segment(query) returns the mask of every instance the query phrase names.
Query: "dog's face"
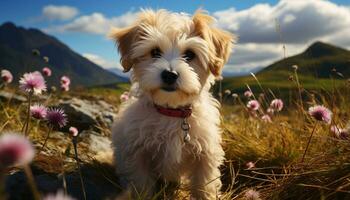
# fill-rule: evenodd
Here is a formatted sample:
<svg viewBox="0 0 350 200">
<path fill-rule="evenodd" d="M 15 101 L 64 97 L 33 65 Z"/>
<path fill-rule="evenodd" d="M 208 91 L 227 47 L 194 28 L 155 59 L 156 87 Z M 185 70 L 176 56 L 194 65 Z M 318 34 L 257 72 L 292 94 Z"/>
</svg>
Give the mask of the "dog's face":
<svg viewBox="0 0 350 200">
<path fill-rule="evenodd" d="M 146 95 L 150 97 L 155 104 L 172 107 L 177 107 L 191 104 L 193 100 L 198 97 L 203 89 L 208 90 L 212 81 L 214 76 L 220 76 L 222 68 L 230 55 L 233 37 L 230 33 L 211 27 L 213 19 L 209 16 L 198 11 L 192 18 L 188 16 L 181 14 L 172 13 L 162 10 L 156 12 L 148 10 L 141 13 L 137 22 L 132 26 L 122 29 L 117 29 L 113 30 L 111 36 L 116 40 L 121 56 L 121 62 L 125 72 L 133 69 L 132 77 L 134 82 L 138 82 L 140 88 Z"/>
</svg>

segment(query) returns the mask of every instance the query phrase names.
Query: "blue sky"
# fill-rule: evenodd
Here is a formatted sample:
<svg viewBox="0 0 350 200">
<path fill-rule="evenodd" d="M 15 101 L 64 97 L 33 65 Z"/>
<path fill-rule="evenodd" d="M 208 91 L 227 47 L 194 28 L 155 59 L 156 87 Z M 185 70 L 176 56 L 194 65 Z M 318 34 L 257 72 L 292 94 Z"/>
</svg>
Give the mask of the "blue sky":
<svg viewBox="0 0 350 200">
<path fill-rule="evenodd" d="M 308 45 L 317 40 L 321 40 L 339 45 L 345 48 L 350 48 L 350 0 L 335 0 L 331 1 L 319 0 L 285 0 L 281 1 L 273 0 L 266 1 L 246 0 L 197 1 L 187 0 L 167 1 L 163 0 L 155 1 L 130 0 L 122 1 L 102 0 L 98 1 L 88 0 L 75 1 L 71 0 L 36 0 L 32 1 L 24 0 L 2 0 L 0 4 L 0 23 L 11 21 L 20 26 L 38 28 L 58 38 L 74 50 L 95 62 L 107 68 L 119 67 L 119 60 L 114 43 L 106 38 L 109 26 L 125 26 L 133 20 L 140 8 L 166 9 L 177 12 L 193 13 L 196 9 L 201 8 L 205 9 L 217 19 L 217 26 L 239 35 L 240 39 L 229 63 L 226 68 L 226 72 L 248 72 L 257 67 L 262 67 L 281 58 L 281 42 L 275 28 L 275 19 L 278 19 L 287 47 L 287 54 L 290 55 L 301 52 Z"/>
</svg>

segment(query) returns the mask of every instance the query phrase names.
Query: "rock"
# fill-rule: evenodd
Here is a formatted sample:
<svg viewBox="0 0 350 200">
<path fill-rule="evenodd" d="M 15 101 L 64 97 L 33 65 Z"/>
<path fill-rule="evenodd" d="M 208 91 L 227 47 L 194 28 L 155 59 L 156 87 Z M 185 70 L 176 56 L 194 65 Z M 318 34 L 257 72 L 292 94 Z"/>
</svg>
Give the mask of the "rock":
<svg viewBox="0 0 350 200">
<path fill-rule="evenodd" d="M 102 100 L 93 101 L 91 100 L 86 100 L 75 98 L 66 100 L 62 100 L 58 106 L 64 109 L 68 117 L 69 125 L 77 127 L 80 130 L 84 130 L 91 129 L 97 127 L 105 127 L 110 128 L 113 122 L 113 120 L 116 115 L 116 110 L 113 106 Z"/>
<path fill-rule="evenodd" d="M 12 93 L 4 91 L 0 91 L 0 100 L 3 101 L 10 101 L 14 103 L 22 103 L 27 101 L 27 98 L 25 96 L 19 95 Z"/>
<path fill-rule="evenodd" d="M 63 179 L 62 170 L 64 169 L 65 177 L 67 184 L 67 190 L 69 195 L 77 199 L 84 199 L 82 194 L 79 174 L 77 170 L 77 165 L 74 156 L 74 150 L 72 144 L 72 138 L 66 133 L 56 131 L 51 133 L 46 148 L 35 157 L 32 168 L 36 183 L 38 188 L 42 194 L 55 193 L 59 190 L 63 190 Z M 83 179 L 87 194 L 87 199 L 91 200 L 108 199 L 115 199 L 120 190 L 114 167 L 110 165 L 112 158 L 111 142 L 109 138 L 91 130 L 85 130 L 80 133 L 78 137 L 78 146 L 79 161 L 81 159 Z M 26 177 L 22 171 L 17 171 L 8 175 L 5 180 L 6 191 L 10 200 L 17 200 L 26 199 L 31 200 L 31 193 L 26 181 Z M 110 154 L 109 158 L 104 157 L 105 160 L 100 161 L 98 157 L 102 154 Z M 36 148 L 41 148 L 41 143 L 35 143 Z"/>
<path fill-rule="evenodd" d="M 118 187 L 118 180 L 114 172 L 114 168 L 108 165 L 103 165 L 96 163 L 95 163 L 82 166 L 82 174 L 88 200 L 111 199 L 115 198 L 121 190 Z M 64 176 L 67 184 L 67 190 L 69 195 L 77 199 L 84 199 L 81 187 L 80 179 L 78 171 L 73 171 L 75 172 L 65 174 L 63 177 L 62 174 L 48 173 L 42 171 L 34 168 L 33 171 L 35 181 L 41 194 L 46 195 L 50 193 L 55 193 L 59 190 L 63 191 L 63 178 Z M 32 199 L 30 190 L 26 182 L 27 179 L 21 170 L 6 177 L 5 186 L 7 195 L 9 200 L 17 200 L 26 199 L 28 200 Z"/>
<path fill-rule="evenodd" d="M 103 155 L 112 155 L 111 141 L 109 137 L 101 135 L 97 132 L 89 130 L 85 130 L 80 133 L 78 137 L 78 146 L 79 159 L 84 160 L 91 160 L 91 158 L 99 160 L 102 152 Z M 71 148 L 68 153 L 72 159 L 74 156 L 74 150 L 72 144 L 72 140 L 68 133 L 58 132 L 58 131 L 50 134 L 50 137 L 48 141 L 44 152 L 41 153 L 43 157 L 56 157 L 57 152 L 66 152 L 67 148 Z M 41 144 L 37 144 L 36 147 L 41 149 Z M 72 161 L 66 157 L 65 160 L 68 162 Z M 46 169 L 46 171 L 53 171 L 55 170 L 50 170 Z M 44 158 L 39 160 L 46 160 Z M 46 168 L 45 166 L 42 168 Z M 104 160 L 101 161 L 105 162 Z"/>
<path fill-rule="evenodd" d="M 18 104 L 19 103 L 25 103 L 27 102 L 27 98 L 26 96 L 14 93 L 5 91 L 0 91 L 0 101 L 7 101 Z M 33 96 L 33 101 L 43 101 L 48 99 L 48 96 L 46 95 L 41 95 L 39 96 Z"/>
<path fill-rule="evenodd" d="M 111 151 L 111 140 L 107 137 L 102 136 L 99 134 L 95 132 L 89 131 L 83 131 L 81 134 L 82 142 L 80 143 L 85 143 L 89 145 L 89 152 L 97 154 L 97 153 L 102 152 Z"/>
</svg>

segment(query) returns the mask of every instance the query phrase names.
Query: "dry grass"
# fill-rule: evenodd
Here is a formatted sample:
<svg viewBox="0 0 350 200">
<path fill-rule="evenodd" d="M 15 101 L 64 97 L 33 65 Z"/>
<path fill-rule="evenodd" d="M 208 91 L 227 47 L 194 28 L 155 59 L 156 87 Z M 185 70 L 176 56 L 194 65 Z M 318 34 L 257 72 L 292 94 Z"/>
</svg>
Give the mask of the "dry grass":
<svg viewBox="0 0 350 200">
<path fill-rule="evenodd" d="M 254 91 L 255 97 L 261 102 L 262 107 L 258 112 L 258 117 L 254 117 L 246 111 L 245 104 L 249 100 L 243 97 L 235 100 L 231 97 L 223 97 L 225 103 L 222 109 L 223 117 L 222 124 L 224 141 L 223 145 L 226 153 L 226 159 L 225 164 L 222 168 L 223 193 L 220 199 L 245 199 L 244 195 L 247 190 L 252 188 L 260 193 L 261 199 L 350 199 L 350 144 L 349 138 L 341 139 L 334 136 L 330 131 L 330 125 L 318 123 L 304 162 L 300 162 L 308 140 L 316 122 L 307 113 L 308 107 L 318 104 L 327 106 L 334 113 L 332 123 L 344 127 L 349 121 L 350 98 L 349 89 L 334 88 L 330 91 L 317 90 L 313 91 L 302 91 L 302 99 L 298 98 L 299 94 L 295 87 L 290 90 L 294 93 L 288 99 L 282 98 L 286 105 L 281 113 L 275 113 L 272 117 L 272 123 L 263 122 L 260 118 L 262 114 L 266 112 L 269 102 L 276 97 L 269 89 L 259 84 L 260 90 Z M 25 118 L 24 114 L 26 106 L 5 101 L 1 103 L 0 132 L 12 130 L 20 131 Z M 67 171 L 75 170 L 72 155 L 67 159 L 61 159 L 63 147 L 56 150 L 54 144 L 50 146 L 55 157 L 42 155 L 37 157 L 34 164 L 51 172 L 59 172 L 64 165 Z M 109 102 L 116 103 L 120 100 L 114 96 L 122 91 L 111 92 L 108 90 L 90 89 L 86 91 L 78 91 L 82 97 L 107 98 Z M 32 121 L 32 127 L 30 135 L 31 140 L 37 144 L 41 143 L 47 130 L 42 124 Z M 102 177 L 113 177 L 113 171 L 97 163 L 93 163 L 101 172 Z M 190 196 L 184 184 L 177 192 L 178 199 L 185 199 Z M 61 96 L 53 95 L 50 101 L 57 101 Z M 248 169 L 247 162 L 255 163 L 255 167 Z M 259 98 L 259 93 L 264 93 L 264 98 Z M 156 196 L 164 196 L 163 190 Z M 92 162 L 86 158 L 83 162 Z M 77 93 L 71 92 L 69 96 Z"/>
</svg>

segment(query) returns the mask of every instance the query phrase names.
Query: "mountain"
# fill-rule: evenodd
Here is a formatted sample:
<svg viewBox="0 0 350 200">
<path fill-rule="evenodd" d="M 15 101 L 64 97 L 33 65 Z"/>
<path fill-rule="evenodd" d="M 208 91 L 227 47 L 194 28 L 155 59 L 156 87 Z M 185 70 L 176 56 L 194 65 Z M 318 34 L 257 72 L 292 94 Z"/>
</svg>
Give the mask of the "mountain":
<svg viewBox="0 0 350 200">
<path fill-rule="evenodd" d="M 321 42 L 316 42 L 309 46 L 306 50 L 300 54 L 284 59 L 270 65 L 262 70 L 257 74 L 260 74 L 281 71 L 291 71 L 291 65 L 298 65 L 298 73 L 307 76 L 311 76 L 321 78 L 329 78 L 333 68 L 345 76 L 350 76 L 350 51 L 333 45 Z"/>
<path fill-rule="evenodd" d="M 107 70 L 124 79 L 127 81 L 129 80 L 130 74 L 131 73 L 125 73 L 121 70 L 117 68 L 107 68 L 109 69 L 105 69 Z"/>
<path fill-rule="evenodd" d="M 259 81 L 258 84 L 256 80 L 252 75 L 248 75 L 239 77 L 234 77 L 224 78 L 222 84 L 222 89 L 229 89 L 239 93 L 241 93 L 247 89 L 247 84 L 254 91 L 261 91 L 259 82 L 264 87 L 288 96 L 290 89 L 295 88 L 295 82 L 289 80 L 290 76 L 294 74 L 293 65 L 298 65 L 298 78 L 304 89 L 320 89 L 330 91 L 336 86 L 343 87 L 344 85 L 344 78 L 350 78 L 350 51 L 322 42 L 315 42 L 303 52 L 297 55 L 286 58 L 276 62 L 255 73 L 255 75 Z M 337 74 L 331 71 L 336 68 Z M 330 79 L 331 76 L 336 79 Z"/>
<path fill-rule="evenodd" d="M 25 72 L 35 71 L 36 70 L 40 71 L 45 66 L 49 66 L 52 70 L 54 74 L 46 80 L 51 84 L 58 84 L 59 78 L 63 75 L 67 75 L 71 78 L 73 86 L 88 86 L 108 84 L 123 81 L 125 81 L 125 79 L 104 69 L 82 56 L 72 50 L 67 46 L 54 37 L 48 35 L 37 29 L 18 27 L 14 24 L 10 22 L 0 25 L 0 69 L 5 68 L 11 71 L 17 79 Z M 33 49 L 37 49 L 41 55 L 35 55 L 32 53 Z M 49 57 L 49 62 L 47 64 L 43 58 L 45 56 Z"/>
</svg>

